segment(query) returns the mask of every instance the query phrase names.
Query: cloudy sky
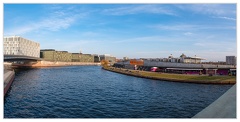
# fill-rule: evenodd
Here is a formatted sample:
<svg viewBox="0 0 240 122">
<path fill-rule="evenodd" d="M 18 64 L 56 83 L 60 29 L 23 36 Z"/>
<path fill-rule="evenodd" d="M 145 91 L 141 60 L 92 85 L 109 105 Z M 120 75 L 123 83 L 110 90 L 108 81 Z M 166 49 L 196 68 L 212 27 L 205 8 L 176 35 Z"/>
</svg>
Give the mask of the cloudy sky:
<svg viewBox="0 0 240 122">
<path fill-rule="evenodd" d="M 85 54 L 110 54 L 119 58 L 126 56 L 130 58 L 163 58 L 168 57 L 171 53 L 174 57 L 178 57 L 183 53 L 188 56 L 198 56 L 207 59 L 206 61 L 225 61 L 225 56 L 230 55 L 237 56 L 236 23 L 236 4 L 4 4 L 4 29 L 4 36 L 17 35 L 40 43 L 42 49 L 55 49 L 61 51 L 66 51 L 78 53 L 80 51 Z"/>
</svg>

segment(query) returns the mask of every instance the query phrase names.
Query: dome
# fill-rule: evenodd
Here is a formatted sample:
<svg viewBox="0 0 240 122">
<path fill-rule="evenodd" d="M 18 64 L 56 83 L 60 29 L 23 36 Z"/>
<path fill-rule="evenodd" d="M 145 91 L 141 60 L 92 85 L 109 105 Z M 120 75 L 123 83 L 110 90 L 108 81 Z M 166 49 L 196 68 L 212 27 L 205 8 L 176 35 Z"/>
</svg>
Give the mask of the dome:
<svg viewBox="0 0 240 122">
<path fill-rule="evenodd" d="M 179 57 L 184 58 L 186 57 L 186 55 L 182 53 L 183 54 Z"/>
</svg>

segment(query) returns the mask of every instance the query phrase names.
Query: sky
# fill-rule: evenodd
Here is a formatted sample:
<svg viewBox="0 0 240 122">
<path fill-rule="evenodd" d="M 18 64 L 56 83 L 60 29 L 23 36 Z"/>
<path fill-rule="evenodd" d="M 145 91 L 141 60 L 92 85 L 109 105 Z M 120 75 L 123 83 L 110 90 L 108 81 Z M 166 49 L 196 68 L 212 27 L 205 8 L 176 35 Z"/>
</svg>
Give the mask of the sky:
<svg viewBox="0 0 240 122">
<path fill-rule="evenodd" d="M 81 52 L 85 54 L 109 54 L 120 59 L 124 57 L 135 58 L 165 58 L 172 54 L 174 57 L 178 57 L 183 53 L 190 57 L 198 56 L 207 59 L 204 61 L 225 61 L 226 56 L 237 56 L 236 21 L 236 4 L 160 4 L 74 4 L 8 4 L 4 3 L 3 22 L 4 25 L 3 30 L 4 36 L 9 36 L 16 35 L 40 43 L 41 49 L 54 49 L 60 51 L 67 51 L 73 53 L 77 53 Z"/>
</svg>

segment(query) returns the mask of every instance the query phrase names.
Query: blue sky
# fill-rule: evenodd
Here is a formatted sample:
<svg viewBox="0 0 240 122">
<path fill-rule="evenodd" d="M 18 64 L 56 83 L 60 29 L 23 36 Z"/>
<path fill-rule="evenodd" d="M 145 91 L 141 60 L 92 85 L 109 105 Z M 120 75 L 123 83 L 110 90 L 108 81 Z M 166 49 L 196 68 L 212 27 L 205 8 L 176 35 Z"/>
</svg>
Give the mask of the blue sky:
<svg viewBox="0 0 240 122">
<path fill-rule="evenodd" d="M 110 54 L 119 58 L 126 56 L 130 58 L 163 58 L 168 57 L 171 53 L 174 57 L 178 57 L 183 53 L 188 56 L 198 56 L 207 59 L 206 61 L 225 61 L 225 56 L 230 55 L 237 56 L 236 23 L 236 4 L 4 4 L 4 36 L 17 35 L 40 43 L 42 49 L 55 49 L 60 51 L 79 52 L 86 54 Z"/>
</svg>

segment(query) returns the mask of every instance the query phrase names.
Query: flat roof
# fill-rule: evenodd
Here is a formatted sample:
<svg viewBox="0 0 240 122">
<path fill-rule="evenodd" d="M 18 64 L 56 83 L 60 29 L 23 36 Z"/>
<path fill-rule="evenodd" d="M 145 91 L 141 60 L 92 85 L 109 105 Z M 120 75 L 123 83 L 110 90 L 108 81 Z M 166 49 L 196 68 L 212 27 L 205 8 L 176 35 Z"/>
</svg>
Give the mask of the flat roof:
<svg viewBox="0 0 240 122">
<path fill-rule="evenodd" d="M 180 68 L 167 68 L 165 69 L 178 70 L 204 70 L 202 69 L 192 69 Z"/>
<path fill-rule="evenodd" d="M 39 51 L 56 51 L 53 49 L 42 49 Z"/>
<path fill-rule="evenodd" d="M 183 59 L 196 59 L 205 60 L 207 60 L 200 57 L 186 57 Z"/>
</svg>

